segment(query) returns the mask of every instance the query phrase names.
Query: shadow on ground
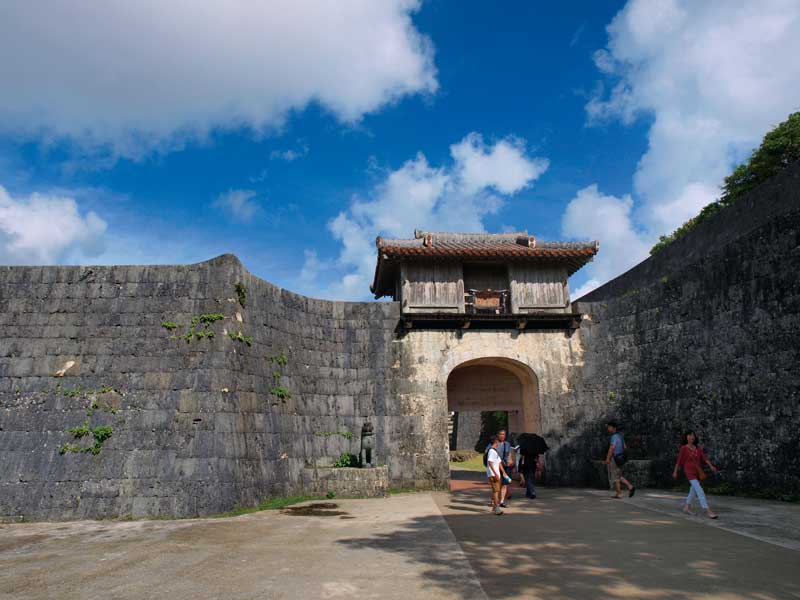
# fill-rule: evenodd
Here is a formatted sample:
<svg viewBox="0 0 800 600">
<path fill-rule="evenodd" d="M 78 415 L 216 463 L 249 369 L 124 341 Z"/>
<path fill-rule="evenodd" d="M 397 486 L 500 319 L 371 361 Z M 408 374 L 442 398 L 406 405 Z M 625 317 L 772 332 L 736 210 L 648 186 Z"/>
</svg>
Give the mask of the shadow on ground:
<svg viewBox="0 0 800 600">
<path fill-rule="evenodd" d="M 800 553 L 668 515 L 657 514 L 627 503 L 573 490 L 543 489 L 537 501 L 515 500 L 506 514 L 496 518 L 487 511 L 488 490 L 476 474 L 474 487 L 453 486 L 459 491 L 437 495 L 437 501 L 449 527 L 461 545 L 486 594 L 492 598 L 559 598 L 716 599 L 723 600 L 800 598 L 800 579 L 797 575 Z M 370 547 L 403 554 L 406 560 L 423 563 L 425 576 L 436 585 L 451 591 L 458 588 L 465 597 L 475 592 L 451 576 L 449 552 L 425 536 L 437 516 L 415 518 L 394 532 L 339 541 L 350 547 Z"/>
</svg>

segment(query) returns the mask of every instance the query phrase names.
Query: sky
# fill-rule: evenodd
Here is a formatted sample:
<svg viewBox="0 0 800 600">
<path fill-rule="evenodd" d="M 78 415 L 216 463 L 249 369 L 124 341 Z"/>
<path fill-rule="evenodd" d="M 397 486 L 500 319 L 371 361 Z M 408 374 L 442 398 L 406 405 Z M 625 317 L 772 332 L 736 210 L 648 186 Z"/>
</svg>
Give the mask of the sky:
<svg viewBox="0 0 800 600">
<path fill-rule="evenodd" d="M 377 236 L 412 237 L 414 229 L 481 232 L 523 231 L 545 240 L 600 240 L 599 256 L 570 280 L 573 299 L 644 260 L 652 244 L 716 198 L 724 176 L 757 146 L 764 134 L 800 106 L 800 2 L 789 0 L 750 2 L 657 0 L 487 3 L 476 0 L 380 0 L 228 2 L 193 0 L 88 3 L 9 0 L 0 4 L 0 264 L 173 264 L 199 262 L 224 253 L 235 253 L 251 272 L 282 287 L 318 298 L 369 300 Z"/>
</svg>

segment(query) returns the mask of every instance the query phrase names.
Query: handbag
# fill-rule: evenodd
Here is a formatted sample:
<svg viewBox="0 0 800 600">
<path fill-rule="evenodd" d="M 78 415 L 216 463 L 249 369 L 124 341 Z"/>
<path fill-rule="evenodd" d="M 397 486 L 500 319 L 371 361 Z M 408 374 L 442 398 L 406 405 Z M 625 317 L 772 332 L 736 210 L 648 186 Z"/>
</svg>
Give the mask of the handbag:
<svg viewBox="0 0 800 600">
<path fill-rule="evenodd" d="M 698 480 L 702 482 L 703 481 L 708 477 L 705 471 L 702 466 L 698 463 L 697 475 Z"/>
<path fill-rule="evenodd" d="M 626 453 L 622 452 L 624 453 L 618 454 L 613 456 L 613 459 L 616 465 L 621 468 L 622 467 L 627 463 L 628 459 Z"/>
</svg>

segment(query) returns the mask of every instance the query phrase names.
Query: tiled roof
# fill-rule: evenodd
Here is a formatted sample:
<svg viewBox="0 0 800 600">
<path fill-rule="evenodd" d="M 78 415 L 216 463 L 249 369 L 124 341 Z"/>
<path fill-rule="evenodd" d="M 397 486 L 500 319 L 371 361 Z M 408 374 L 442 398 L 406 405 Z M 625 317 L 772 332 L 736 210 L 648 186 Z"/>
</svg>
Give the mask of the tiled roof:
<svg viewBox="0 0 800 600">
<path fill-rule="evenodd" d="M 377 237 L 376 244 L 379 254 L 388 259 L 403 259 L 444 258 L 448 257 L 459 258 L 491 259 L 496 258 L 505 259 L 591 257 L 597 253 L 598 242 L 552 242 L 536 240 L 525 231 L 506 234 L 464 234 L 415 231 L 415 239 L 392 239 Z"/>
<path fill-rule="evenodd" d="M 557 262 L 566 266 L 569 276 L 594 257 L 599 248 L 599 242 L 553 242 L 537 240 L 526 231 L 495 234 L 484 234 L 416 231 L 413 239 L 393 239 L 378 237 L 376 241 L 378 256 L 374 281 L 371 288 L 377 297 L 391 293 L 393 265 L 414 260 L 436 260 L 503 261 Z"/>
</svg>

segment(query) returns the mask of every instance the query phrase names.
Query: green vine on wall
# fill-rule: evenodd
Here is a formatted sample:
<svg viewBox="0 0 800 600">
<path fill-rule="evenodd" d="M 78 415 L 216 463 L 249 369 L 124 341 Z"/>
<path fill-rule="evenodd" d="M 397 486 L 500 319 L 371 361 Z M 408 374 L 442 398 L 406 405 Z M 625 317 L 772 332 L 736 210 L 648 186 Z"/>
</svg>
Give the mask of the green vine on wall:
<svg viewBox="0 0 800 600">
<path fill-rule="evenodd" d="M 97 394 L 103 394 L 114 393 L 122 395 L 121 391 L 106 385 L 102 385 L 99 390 L 86 389 L 80 384 L 74 388 L 63 388 L 59 382 L 54 391 L 55 393 L 70 398 L 86 397 L 88 401 L 86 408 L 86 418 L 82 424 L 68 429 L 67 431 L 77 442 L 91 436 L 91 444 L 87 446 L 69 443 L 63 444 L 59 449 L 59 454 L 64 455 L 68 453 L 90 453 L 94 455 L 99 455 L 104 444 L 113 434 L 113 427 L 109 425 L 99 425 L 92 427 L 90 420 L 97 410 L 116 415 L 120 410 L 107 401 L 103 402 L 97 399 Z"/>
<path fill-rule="evenodd" d="M 237 295 L 238 301 L 242 308 L 246 308 L 247 291 L 246 287 L 241 282 L 237 282 L 234 287 Z"/>
<path fill-rule="evenodd" d="M 282 384 L 282 374 L 278 370 L 272 372 L 273 381 L 272 386 L 269 391 L 270 394 L 275 396 L 285 402 L 288 399 L 292 397 L 292 394 L 287 387 Z M 288 360 L 284 352 L 282 350 L 279 354 L 269 357 L 270 363 L 278 365 L 278 367 L 282 367 L 288 365 Z"/>
<path fill-rule="evenodd" d="M 253 342 L 252 336 L 245 336 L 241 330 L 235 332 L 228 332 L 228 336 L 234 341 L 238 341 L 244 343 L 248 346 L 251 346 Z"/>
</svg>

